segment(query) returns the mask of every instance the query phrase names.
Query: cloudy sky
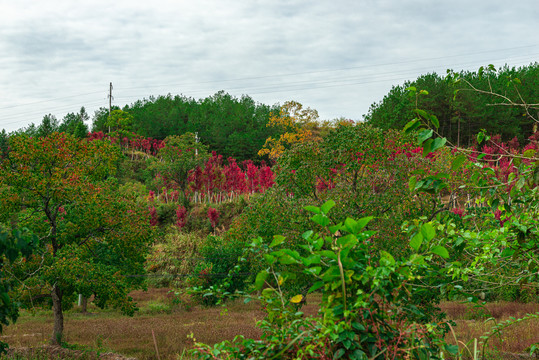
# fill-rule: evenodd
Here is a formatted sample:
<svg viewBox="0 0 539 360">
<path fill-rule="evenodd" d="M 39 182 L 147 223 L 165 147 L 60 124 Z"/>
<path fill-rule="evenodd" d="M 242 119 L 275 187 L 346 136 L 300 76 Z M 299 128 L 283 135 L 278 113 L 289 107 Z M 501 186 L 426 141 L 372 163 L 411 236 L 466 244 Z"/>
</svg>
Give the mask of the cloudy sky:
<svg viewBox="0 0 539 360">
<path fill-rule="evenodd" d="M 123 1 L 0 0 L 0 127 L 10 131 L 41 121 L 43 115 L 51 113 L 60 119 L 68 112 L 77 112 L 83 105 L 91 114 L 100 107 L 108 105 L 109 82 L 113 83 L 113 104 L 121 106 L 152 95 L 180 94 L 199 99 L 223 90 L 235 96 L 249 95 L 256 101 L 270 105 L 295 100 L 319 111 L 321 119 L 347 118 L 359 120 L 373 102 L 381 100 L 391 87 L 429 72 L 445 73 L 446 68 L 475 70 L 486 64 L 520 66 L 539 61 L 539 2 L 535 0 L 354 0 L 188 0 Z"/>
</svg>

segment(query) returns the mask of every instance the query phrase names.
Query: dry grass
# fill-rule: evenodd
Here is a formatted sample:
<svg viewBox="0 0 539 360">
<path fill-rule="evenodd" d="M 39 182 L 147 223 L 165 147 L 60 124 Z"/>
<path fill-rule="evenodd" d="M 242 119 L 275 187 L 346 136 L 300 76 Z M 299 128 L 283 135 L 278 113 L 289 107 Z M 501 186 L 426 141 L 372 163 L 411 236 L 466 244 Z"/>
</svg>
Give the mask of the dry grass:
<svg viewBox="0 0 539 360">
<path fill-rule="evenodd" d="M 469 349 L 472 349 L 474 339 L 478 339 L 478 343 L 482 341 L 481 337 L 491 331 L 492 327 L 511 318 L 520 318 L 524 316 L 528 313 L 535 313 L 539 311 L 539 304 L 535 303 L 524 304 L 513 302 L 501 302 L 486 304 L 485 306 L 477 307 L 453 302 L 442 304 L 441 309 L 448 314 L 449 319 L 454 319 L 457 325 L 454 329 L 457 338 L 461 343 L 468 344 Z M 486 349 L 490 353 L 493 359 L 513 359 L 519 354 L 525 354 L 530 352 L 527 350 L 531 345 L 539 341 L 539 319 L 530 319 L 532 320 L 523 321 L 508 327 L 498 334 L 494 334 L 489 338 Z M 454 337 L 452 335 L 447 337 L 450 343 L 454 343 Z"/>
<path fill-rule="evenodd" d="M 156 355 L 152 335 L 154 331 L 162 360 L 180 359 L 182 353 L 192 346 L 192 341 L 188 336 L 192 333 L 197 341 L 211 344 L 233 338 L 239 334 L 252 338 L 257 338 L 262 334 L 255 326 L 256 321 L 262 319 L 263 315 L 255 301 L 244 305 L 242 301 L 231 303 L 225 313 L 222 308 L 207 308 L 178 306 L 172 304 L 172 297 L 166 289 L 152 289 L 148 292 L 139 291 L 131 293 L 141 309 L 134 317 L 122 316 L 114 311 L 102 311 L 89 306 L 90 315 L 83 315 L 74 310 L 66 313 L 65 330 L 65 339 L 68 343 L 105 352 L 111 351 L 140 359 L 156 359 Z M 496 303 L 487 305 L 485 313 L 458 303 L 441 304 L 443 309 L 458 324 L 455 328 L 458 340 L 465 343 L 481 336 L 495 324 L 491 321 L 484 321 L 492 315 L 502 321 L 512 316 L 519 317 L 526 313 L 539 311 L 539 304 Z M 7 327 L 2 337 L 12 347 L 34 347 L 47 343 L 52 330 L 52 316 L 50 311 L 43 311 L 35 314 L 24 313 L 16 324 Z M 536 320 L 522 323 L 506 330 L 501 337 L 491 337 L 489 344 L 502 352 L 521 353 L 533 343 L 539 341 L 539 321 Z M 308 314 L 316 314 L 319 297 L 309 298 L 309 303 L 301 310 Z"/>
</svg>

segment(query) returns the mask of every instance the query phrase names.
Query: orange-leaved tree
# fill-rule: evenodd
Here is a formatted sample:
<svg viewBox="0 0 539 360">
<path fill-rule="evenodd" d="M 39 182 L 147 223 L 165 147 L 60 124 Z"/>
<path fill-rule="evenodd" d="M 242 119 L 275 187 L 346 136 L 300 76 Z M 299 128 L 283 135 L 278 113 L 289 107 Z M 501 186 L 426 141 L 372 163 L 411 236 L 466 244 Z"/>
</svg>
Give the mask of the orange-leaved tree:
<svg viewBox="0 0 539 360">
<path fill-rule="evenodd" d="M 302 104 L 294 101 L 287 101 L 282 105 L 279 114 L 271 113 L 267 127 L 277 128 L 280 134 L 278 138 L 271 137 L 267 138 L 263 147 L 258 154 L 260 156 L 268 155 L 270 159 L 275 160 L 279 158 L 285 150 L 296 144 L 318 139 L 317 132 L 319 115 L 317 111 L 309 108 L 304 109 Z"/>
</svg>

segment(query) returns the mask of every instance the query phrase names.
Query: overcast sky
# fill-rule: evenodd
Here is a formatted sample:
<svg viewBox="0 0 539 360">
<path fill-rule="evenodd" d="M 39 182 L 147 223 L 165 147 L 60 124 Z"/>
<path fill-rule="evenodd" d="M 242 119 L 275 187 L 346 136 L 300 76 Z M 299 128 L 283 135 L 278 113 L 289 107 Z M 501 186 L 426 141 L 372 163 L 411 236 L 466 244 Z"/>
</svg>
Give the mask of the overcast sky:
<svg viewBox="0 0 539 360">
<path fill-rule="evenodd" d="M 91 115 L 99 106 L 107 107 L 109 83 L 113 83 L 113 104 L 121 106 L 153 95 L 180 94 L 199 99 L 223 90 L 235 96 L 250 95 L 255 101 L 271 105 L 294 99 L 318 111 L 322 119 L 346 118 L 360 120 L 373 102 L 381 100 L 391 87 L 429 72 L 445 73 L 446 68 L 475 70 L 486 64 L 520 66 L 539 61 L 539 0 L 418 0 L 414 1 L 402 0 L 284 0 L 184 0 L 122 1 L 0 0 L 0 127 L 10 131 L 41 121 L 43 115 L 51 113 L 60 119 L 68 112 L 78 112 L 83 105 Z"/>
</svg>

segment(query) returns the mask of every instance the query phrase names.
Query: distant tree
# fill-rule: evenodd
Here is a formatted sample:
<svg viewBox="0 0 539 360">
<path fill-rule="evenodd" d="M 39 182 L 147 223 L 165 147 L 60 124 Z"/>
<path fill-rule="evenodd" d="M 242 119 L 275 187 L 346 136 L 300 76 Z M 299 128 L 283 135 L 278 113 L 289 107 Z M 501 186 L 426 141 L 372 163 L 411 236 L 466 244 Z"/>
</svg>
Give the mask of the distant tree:
<svg viewBox="0 0 539 360">
<path fill-rule="evenodd" d="M 101 131 L 105 133 L 107 133 L 109 129 L 107 124 L 109 116 L 109 109 L 104 107 L 100 107 L 99 109 L 95 111 L 92 120 L 92 129 L 91 127 L 92 132 L 97 132 Z M 112 110 L 119 110 L 121 109 L 117 106 L 112 106 Z"/>
<path fill-rule="evenodd" d="M 258 153 L 261 156 L 268 155 L 270 159 L 275 160 L 279 158 L 285 150 L 296 144 L 311 141 L 317 139 L 313 130 L 317 127 L 317 123 L 319 116 L 317 111 L 309 108 L 304 109 L 302 104 L 294 101 L 287 101 L 281 107 L 279 113 L 271 113 L 267 127 L 274 128 L 280 133 L 279 138 L 271 136 L 267 138 L 263 147 Z"/>
<path fill-rule="evenodd" d="M 123 110 L 117 109 L 118 110 L 113 110 L 107 120 L 106 125 L 108 126 L 109 132 L 128 132 L 132 129 L 133 123 L 133 116 L 129 113 Z"/>
<path fill-rule="evenodd" d="M 80 112 L 76 114 L 74 113 L 69 113 L 63 118 L 61 123 L 58 128 L 58 132 L 65 132 L 73 135 L 78 138 L 83 138 L 87 136 L 88 132 L 88 127 L 85 123 L 90 119 L 84 107 L 81 107 Z"/>
<path fill-rule="evenodd" d="M 47 136 L 53 133 L 54 132 L 58 131 L 59 125 L 58 121 L 55 116 L 51 114 L 48 114 L 43 117 L 41 124 L 38 126 L 37 131 L 37 135 L 41 137 Z"/>
<path fill-rule="evenodd" d="M 147 209 L 136 202 L 131 195 L 124 193 L 112 176 L 116 173 L 115 165 L 121 153 L 118 148 L 106 142 L 81 140 L 64 133 L 53 133 L 45 137 L 30 137 L 23 135 L 10 138 L 10 155 L 0 163 L 0 220 L 4 227 L 26 227 L 40 237 L 39 246 L 28 261 L 15 264 L 10 271 L 23 285 L 18 293 L 22 296 L 31 296 L 46 289 L 53 300 L 54 325 L 51 342 L 57 344 L 61 342 L 64 328 L 63 309 L 73 301 L 76 294 L 95 295 L 95 303 L 101 307 L 108 303 L 131 315 L 136 308 L 128 294 L 131 289 L 141 286 L 141 278 L 125 276 L 143 273 L 143 263 L 151 238 Z"/>
</svg>

